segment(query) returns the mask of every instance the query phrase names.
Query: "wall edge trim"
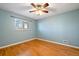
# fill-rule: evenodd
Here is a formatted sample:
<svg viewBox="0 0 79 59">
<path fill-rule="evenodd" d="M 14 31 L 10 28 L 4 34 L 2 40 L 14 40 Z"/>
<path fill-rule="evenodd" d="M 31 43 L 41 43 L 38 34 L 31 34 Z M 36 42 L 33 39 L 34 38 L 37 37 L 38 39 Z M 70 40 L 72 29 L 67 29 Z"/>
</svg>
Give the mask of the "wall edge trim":
<svg viewBox="0 0 79 59">
<path fill-rule="evenodd" d="M 19 42 L 10 44 L 2 46 L 1 48 L 0 46 L 0 49 L 6 48 L 12 46 L 23 43 L 36 39 L 37 38 L 33 38 L 31 39 L 26 40 Z"/>
<path fill-rule="evenodd" d="M 36 39 L 48 42 L 53 43 L 54 43 L 66 46 L 79 49 L 79 47 L 78 46 L 68 45 L 70 44 L 65 44 L 54 41 L 44 39 L 40 38 L 36 38 Z"/>
<path fill-rule="evenodd" d="M 66 46 L 79 49 L 79 47 L 77 46 L 70 45 L 57 42 L 53 41 L 47 40 L 40 38 L 34 38 L 30 39 L 19 42 L 7 45 L 0 47 L 0 49 L 6 48 L 11 46 L 23 43 L 33 40 L 37 39 L 38 40 L 46 41 L 47 42 L 54 43 Z"/>
</svg>

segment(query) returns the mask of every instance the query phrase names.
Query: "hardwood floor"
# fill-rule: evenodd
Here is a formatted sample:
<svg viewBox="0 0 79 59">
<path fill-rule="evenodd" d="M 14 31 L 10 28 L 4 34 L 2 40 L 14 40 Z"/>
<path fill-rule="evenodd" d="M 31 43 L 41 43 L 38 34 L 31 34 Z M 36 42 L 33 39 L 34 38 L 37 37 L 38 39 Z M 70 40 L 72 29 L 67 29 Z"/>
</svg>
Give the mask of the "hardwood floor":
<svg viewBox="0 0 79 59">
<path fill-rule="evenodd" d="M 20 44 L 12 46 L 6 48 L 0 49 L 0 56 L 79 56 L 79 49 L 77 49 L 65 46 L 56 44 L 54 43 L 50 43 L 48 42 L 35 39 L 36 40 L 34 40 Z"/>
</svg>

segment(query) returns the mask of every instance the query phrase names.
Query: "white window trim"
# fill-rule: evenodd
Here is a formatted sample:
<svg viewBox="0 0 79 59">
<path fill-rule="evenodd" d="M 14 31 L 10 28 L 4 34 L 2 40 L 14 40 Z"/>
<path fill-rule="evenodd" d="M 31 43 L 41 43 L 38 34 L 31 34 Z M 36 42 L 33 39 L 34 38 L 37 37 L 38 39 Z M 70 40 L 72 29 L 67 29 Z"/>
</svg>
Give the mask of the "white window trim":
<svg viewBox="0 0 79 59">
<path fill-rule="evenodd" d="M 17 28 L 16 24 L 16 20 L 15 20 L 15 24 L 16 30 L 20 30 L 24 31 L 28 29 L 28 23 L 27 21 L 20 19 L 23 23 L 22 24 L 23 28 Z M 27 28 L 24 28 L 24 23 L 26 23 L 27 24 Z M 19 19 L 20 18 L 16 18 L 14 19 Z"/>
</svg>

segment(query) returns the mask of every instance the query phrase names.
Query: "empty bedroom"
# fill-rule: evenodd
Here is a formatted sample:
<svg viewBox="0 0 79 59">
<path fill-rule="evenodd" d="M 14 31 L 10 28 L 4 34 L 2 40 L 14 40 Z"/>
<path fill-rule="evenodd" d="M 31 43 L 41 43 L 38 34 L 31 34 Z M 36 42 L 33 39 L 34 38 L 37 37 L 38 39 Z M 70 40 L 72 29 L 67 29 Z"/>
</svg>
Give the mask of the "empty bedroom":
<svg viewBox="0 0 79 59">
<path fill-rule="evenodd" d="M 79 3 L 0 3 L 0 56 L 79 56 Z"/>
</svg>

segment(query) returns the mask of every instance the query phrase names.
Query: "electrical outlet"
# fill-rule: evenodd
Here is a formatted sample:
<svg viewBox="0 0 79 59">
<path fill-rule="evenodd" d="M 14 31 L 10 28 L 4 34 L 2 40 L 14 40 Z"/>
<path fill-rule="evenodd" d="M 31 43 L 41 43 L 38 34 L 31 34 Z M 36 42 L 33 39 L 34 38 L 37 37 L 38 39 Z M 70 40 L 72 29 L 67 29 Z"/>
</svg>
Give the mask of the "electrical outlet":
<svg viewBox="0 0 79 59">
<path fill-rule="evenodd" d="M 67 40 L 63 40 L 63 43 L 67 43 Z"/>
</svg>

